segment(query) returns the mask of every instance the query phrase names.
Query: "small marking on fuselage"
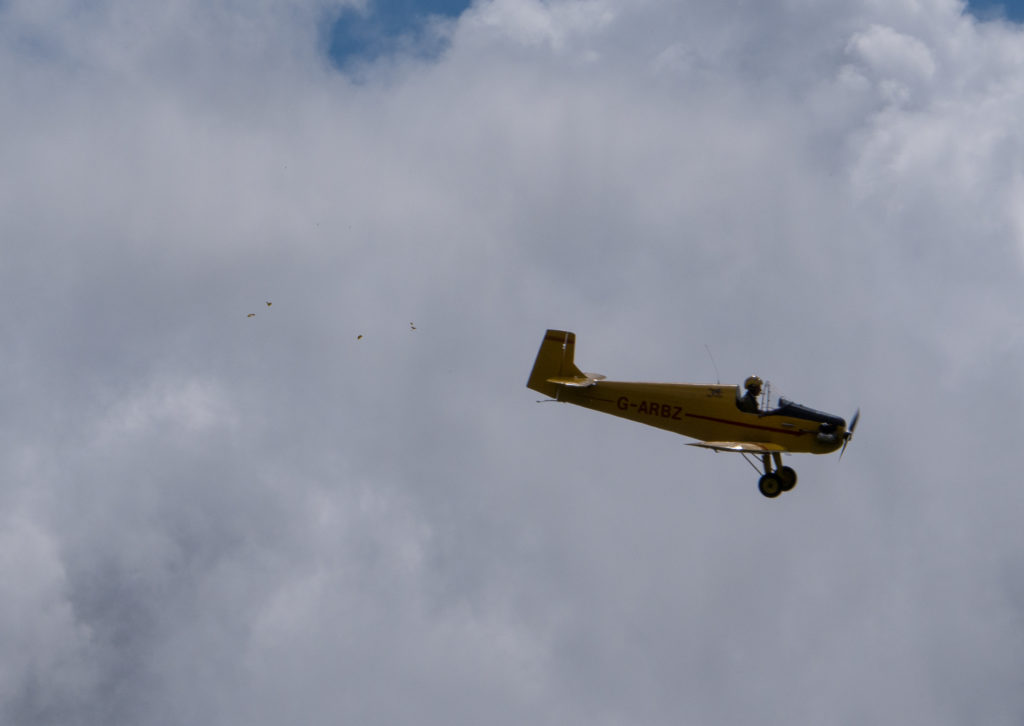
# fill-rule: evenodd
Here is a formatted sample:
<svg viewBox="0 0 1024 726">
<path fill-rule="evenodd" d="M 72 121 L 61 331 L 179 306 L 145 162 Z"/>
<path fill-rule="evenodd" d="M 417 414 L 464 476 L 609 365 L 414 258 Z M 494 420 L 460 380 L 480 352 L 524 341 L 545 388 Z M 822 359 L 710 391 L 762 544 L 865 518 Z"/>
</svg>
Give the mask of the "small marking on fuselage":
<svg viewBox="0 0 1024 726">
<path fill-rule="evenodd" d="M 620 396 L 616 402 L 616 407 L 621 411 L 633 410 L 639 414 L 643 414 L 682 421 L 682 406 L 643 399 L 638 402 L 632 401 L 626 396 Z"/>
</svg>

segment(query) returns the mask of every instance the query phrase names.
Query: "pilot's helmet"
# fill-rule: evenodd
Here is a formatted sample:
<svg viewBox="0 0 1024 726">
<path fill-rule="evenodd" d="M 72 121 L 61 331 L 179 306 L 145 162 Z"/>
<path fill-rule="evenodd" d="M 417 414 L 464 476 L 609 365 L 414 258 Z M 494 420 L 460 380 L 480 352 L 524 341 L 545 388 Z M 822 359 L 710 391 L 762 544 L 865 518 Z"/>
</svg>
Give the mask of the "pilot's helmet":
<svg viewBox="0 0 1024 726">
<path fill-rule="evenodd" d="M 757 376 L 751 376 L 746 379 L 745 384 L 745 388 L 749 389 L 756 393 L 760 392 L 763 383 L 761 379 Z"/>
</svg>

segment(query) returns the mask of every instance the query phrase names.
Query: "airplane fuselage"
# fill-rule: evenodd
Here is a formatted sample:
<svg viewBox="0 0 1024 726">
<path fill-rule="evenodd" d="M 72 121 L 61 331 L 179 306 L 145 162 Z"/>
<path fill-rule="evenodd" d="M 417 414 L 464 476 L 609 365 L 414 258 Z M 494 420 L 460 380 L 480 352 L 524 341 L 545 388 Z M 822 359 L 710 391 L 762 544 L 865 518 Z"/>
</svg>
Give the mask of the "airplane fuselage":
<svg viewBox="0 0 1024 726">
<path fill-rule="evenodd" d="M 751 413 L 743 411 L 737 406 L 738 385 L 622 382 L 603 380 L 584 387 L 559 386 L 556 399 L 669 431 L 703 441 L 753 441 L 780 445 L 790 452 L 824 454 L 836 451 L 842 444 L 845 422 L 834 429 L 834 435 L 821 436 L 821 422 L 773 412 Z"/>
</svg>

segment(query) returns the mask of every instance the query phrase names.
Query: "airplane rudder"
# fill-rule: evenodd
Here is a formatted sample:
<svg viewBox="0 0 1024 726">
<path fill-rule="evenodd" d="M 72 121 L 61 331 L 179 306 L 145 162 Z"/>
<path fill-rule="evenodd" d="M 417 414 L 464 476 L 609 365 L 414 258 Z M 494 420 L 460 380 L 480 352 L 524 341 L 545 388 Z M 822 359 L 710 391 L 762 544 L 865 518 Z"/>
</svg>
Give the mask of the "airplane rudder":
<svg viewBox="0 0 1024 726">
<path fill-rule="evenodd" d="M 574 363 L 575 334 L 569 331 L 550 329 L 545 333 L 526 387 L 553 397 L 557 392 L 557 385 L 547 381 L 553 377 L 562 377 L 581 376 L 582 374 Z"/>
</svg>

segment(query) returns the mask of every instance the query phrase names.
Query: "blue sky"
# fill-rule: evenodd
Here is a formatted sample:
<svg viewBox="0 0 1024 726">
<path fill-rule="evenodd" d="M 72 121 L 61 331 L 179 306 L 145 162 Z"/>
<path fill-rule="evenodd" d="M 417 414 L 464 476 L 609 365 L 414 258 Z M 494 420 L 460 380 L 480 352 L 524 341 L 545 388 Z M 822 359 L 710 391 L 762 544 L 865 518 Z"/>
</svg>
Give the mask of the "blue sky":
<svg viewBox="0 0 1024 726">
<path fill-rule="evenodd" d="M 372 59 L 390 51 L 405 37 L 417 37 L 422 31 L 424 23 L 430 16 L 458 17 L 471 3 L 464 0 L 376 0 L 369 4 L 367 12 L 347 11 L 337 20 L 331 34 L 330 55 L 340 67 L 355 59 Z"/>
<path fill-rule="evenodd" d="M 347 11 L 336 21 L 330 36 L 330 54 L 337 66 L 344 66 L 355 60 L 372 60 L 395 49 L 405 39 L 419 40 L 426 20 L 431 16 L 457 17 L 472 4 L 466 0 L 372 0 L 366 13 Z M 975 0 L 968 3 L 968 9 L 981 18 L 1001 17 L 1018 22 L 1024 22 L 1024 0 Z"/>
<path fill-rule="evenodd" d="M 1024 21 L 1024 0 L 1007 0 L 1003 2 L 991 0 L 976 0 L 968 3 L 968 8 L 978 16 L 984 18 L 989 17 L 993 14 L 1005 16 L 1008 19 L 1018 22 Z"/>
</svg>

